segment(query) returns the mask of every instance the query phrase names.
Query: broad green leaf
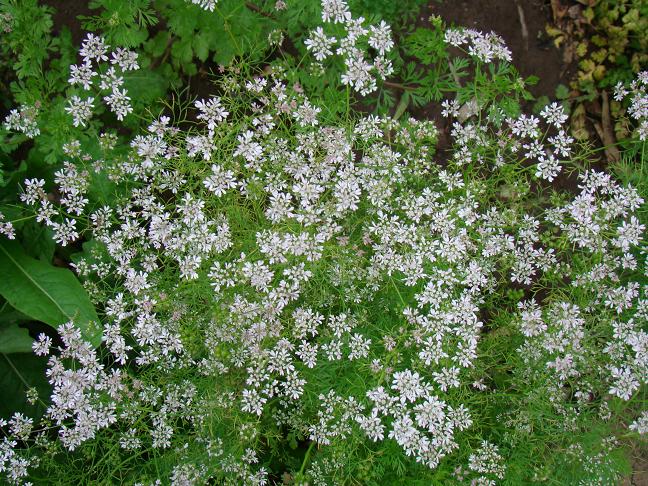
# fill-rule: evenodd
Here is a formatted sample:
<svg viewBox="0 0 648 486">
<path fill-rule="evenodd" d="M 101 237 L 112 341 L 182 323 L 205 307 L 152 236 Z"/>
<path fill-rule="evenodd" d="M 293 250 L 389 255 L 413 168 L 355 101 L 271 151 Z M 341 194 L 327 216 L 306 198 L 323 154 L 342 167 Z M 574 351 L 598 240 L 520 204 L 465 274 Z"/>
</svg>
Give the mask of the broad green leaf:
<svg viewBox="0 0 648 486">
<path fill-rule="evenodd" d="M 28 353 L 32 351 L 32 339 L 29 335 L 27 329 L 20 328 L 16 322 L 0 327 L 0 353 L 17 353 L 21 352 Z"/>
<path fill-rule="evenodd" d="M 10 354 L 0 353 L 0 390 L 2 390 L 2 400 L 0 400 L 0 417 L 7 418 L 15 412 L 19 412 L 34 418 L 41 416 L 45 409 L 44 404 L 48 403 L 51 392 L 51 388 L 46 379 L 45 374 L 47 358 L 43 357 L 38 357 L 31 353 L 14 353 Z M 28 403 L 25 393 L 30 388 L 34 388 L 38 391 L 39 401 L 35 404 Z"/>
<path fill-rule="evenodd" d="M 48 263 L 52 261 L 55 250 L 55 244 L 52 235 L 52 230 L 46 226 L 38 223 L 34 220 L 30 220 L 22 227 L 22 247 L 28 255 Z"/>
<path fill-rule="evenodd" d="M 97 347 L 101 340 L 101 334 L 97 325 L 99 320 L 95 310 L 87 294 L 73 273 L 67 269 L 59 268 L 27 256 L 17 242 L 5 240 L 0 242 L 0 293 L 13 307 L 34 319 L 56 327 L 72 320 L 81 331 L 85 339 Z"/>
<path fill-rule="evenodd" d="M 6 300 L 0 297 L 0 301 L 3 301 L 0 310 L 0 327 L 16 322 L 25 322 L 31 320 L 30 317 L 18 311 L 10 306 Z"/>
<path fill-rule="evenodd" d="M 159 57 L 163 55 L 166 49 L 170 39 L 171 35 L 168 31 L 163 30 L 157 33 L 153 38 L 149 40 L 146 46 L 146 50 L 150 53 L 152 57 Z"/>
</svg>

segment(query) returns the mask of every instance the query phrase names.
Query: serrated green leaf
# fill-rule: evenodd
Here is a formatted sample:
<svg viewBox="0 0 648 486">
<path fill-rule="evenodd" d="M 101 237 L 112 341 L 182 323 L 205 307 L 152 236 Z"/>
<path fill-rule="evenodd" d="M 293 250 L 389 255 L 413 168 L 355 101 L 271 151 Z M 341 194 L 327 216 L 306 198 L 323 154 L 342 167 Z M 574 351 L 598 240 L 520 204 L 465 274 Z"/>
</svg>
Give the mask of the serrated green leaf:
<svg viewBox="0 0 648 486">
<path fill-rule="evenodd" d="M 8 325 L 0 326 L 0 353 L 18 353 L 22 352 L 27 353 L 32 351 L 32 340 L 27 330 L 18 326 L 15 322 Z"/>
<path fill-rule="evenodd" d="M 539 81 L 539 77 L 534 75 L 531 75 L 525 79 L 525 84 L 528 85 L 535 85 Z"/>
<path fill-rule="evenodd" d="M 98 328 L 99 319 L 93 305 L 84 289 L 70 270 L 59 268 L 32 258 L 25 254 L 19 244 L 13 241 L 1 241 L 0 246 L 0 273 L 3 277 L 0 281 L 0 293 L 13 307 L 34 319 L 56 327 L 72 320 L 80 330 L 84 338 L 97 347 L 101 341 L 101 334 Z"/>
<path fill-rule="evenodd" d="M 561 100 L 569 98 L 570 94 L 570 91 L 568 87 L 562 84 L 559 84 L 556 88 L 555 93 L 556 97 Z"/>
<path fill-rule="evenodd" d="M 179 41 L 174 42 L 171 49 L 172 56 L 182 65 L 188 64 L 192 61 L 193 57 L 193 51 L 191 43 L 191 37 L 186 37 Z"/>
<path fill-rule="evenodd" d="M 166 49 L 170 39 L 171 35 L 168 31 L 161 31 L 156 34 L 156 36 L 149 40 L 146 46 L 146 50 L 154 57 L 162 56 Z"/>
<path fill-rule="evenodd" d="M 203 33 L 199 33 L 194 37 L 193 42 L 193 48 L 196 56 L 199 60 L 204 62 L 207 58 L 209 54 L 209 39 L 208 35 Z"/>
<path fill-rule="evenodd" d="M 197 24 L 201 15 L 205 15 L 205 11 L 202 10 L 187 3 L 186 7 L 172 15 L 172 10 L 166 16 L 168 28 L 173 33 L 180 37 L 189 36 L 193 35 L 194 30 L 197 28 Z"/>
<path fill-rule="evenodd" d="M 224 65 L 228 65 L 232 60 L 236 54 L 236 48 L 231 42 L 225 41 L 220 45 L 213 57 L 214 61 L 220 64 Z"/>
<path fill-rule="evenodd" d="M 124 74 L 124 85 L 128 91 L 131 98 L 141 103 L 149 103 L 163 97 L 168 87 L 168 81 L 162 76 L 155 71 L 147 70 L 145 71 L 137 71 Z"/>
</svg>

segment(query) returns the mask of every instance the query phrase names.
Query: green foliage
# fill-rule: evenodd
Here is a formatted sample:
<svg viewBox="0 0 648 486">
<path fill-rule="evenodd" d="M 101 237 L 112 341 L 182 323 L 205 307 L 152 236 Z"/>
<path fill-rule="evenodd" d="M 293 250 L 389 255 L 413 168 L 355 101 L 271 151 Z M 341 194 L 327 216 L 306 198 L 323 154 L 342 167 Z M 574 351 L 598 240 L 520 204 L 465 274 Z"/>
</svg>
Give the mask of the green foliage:
<svg viewBox="0 0 648 486">
<path fill-rule="evenodd" d="M 523 81 L 516 69 L 509 62 L 499 61 L 485 64 L 478 61 L 473 68 L 469 70 L 470 60 L 464 55 L 452 55 L 444 39 L 446 25 L 439 17 L 432 17 L 430 28 L 419 28 L 406 36 L 403 42 L 404 57 L 414 59 L 406 63 L 401 73 L 404 82 L 398 87 L 406 92 L 402 95 L 415 107 L 421 107 L 432 102 L 438 102 L 450 95 L 465 108 L 476 102 L 480 104 L 479 108 L 486 110 L 501 110 L 509 116 L 518 113 L 521 100 L 533 99 L 526 87 L 538 81 L 532 76 Z"/>
<path fill-rule="evenodd" d="M 3 240 L 0 244 L 0 273 L 5 276 L 0 282 L 0 293 L 14 308 L 35 319 L 55 327 L 72 321 L 78 326 L 87 340 L 98 346 L 101 340 L 101 331 L 97 327 L 99 319 L 94 308 L 85 291 L 73 274 L 67 269 L 59 268 L 27 256 L 17 243 Z"/>
<path fill-rule="evenodd" d="M 53 234 L 50 228 L 38 223 L 33 219 L 30 219 L 21 226 L 21 241 L 22 247 L 26 254 L 45 263 L 51 263 L 55 253 L 56 245 L 53 239 Z"/>
<path fill-rule="evenodd" d="M 415 61 L 408 62 L 403 71 L 403 76 L 414 106 L 421 106 L 434 101 L 438 102 L 448 93 L 456 89 L 458 80 L 466 76 L 467 60 L 459 58 L 451 60 L 444 39 L 444 24 L 437 20 L 430 29 L 421 28 L 417 29 L 411 34 L 406 37 L 403 45 L 405 54 L 412 57 Z"/>
<path fill-rule="evenodd" d="M 0 324 L 0 353 L 4 354 L 15 353 L 30 353 L 32 350 L 32 338 L 30 337 L 27 329 L 19 327 L 15 321 L 8 324 Z"/>
<path fill-rule="evenodd" d="M 202 63 L 210 60 L 223 65 L 228 65 L 236 56 L 246 58 L 253 61 L 262 58 L 265 52 L 267 36 L 274 24 L 273 20 L 246 6 L 246 3 L 235 0 L 219 1 L 214 12 L 206 11 L 183 0 L 157 0 L 156 5 L 166 21 L 168 32 L 160 33 L 150 41 L 147 48 L 148 52 L 164 55 L 168 48 L 173 66 L 190 75 L 196 74 L 198 69 L 196 60 Z"/>
<path fill-rule="evenodd" d="M 627 82 L 648 62 L 648 38 L 645 33 L 648 28 L 648 4 L 642 0 L 599 0 L 585 10 L 583 15 L 591 24 L 594 35 L 582 39 L 579 47 L 588 54 L 580 55 L 578 79 L 580 85 L 586 87 L 596 83 L 599 87 L 610 87 L 620 81 Z"/>
<path fill-rule="evenodd" d="M 79 19 L 84 30 L 92 32 L 101 32 L 107 39 L 110 44 L 132 48 L 141 46 L 149 37 L 149 28 L 159 23 L 156 12 L 151 5 L 151 0 L 91 0 L 88 5 L 91 9 L 100 10 L 99 14 L 95 16 L 81 16 Z"/>
<path fill-rule="evenodd" d="M 36 418 L 44 412 L 46 403 L 51 392 L 51 388 L 45 376 L 45 372 L 47 359 L 36 356 L 32 353 L 19 352 L 10 354 L 0 353 L 0 388 L 3 394 L 0 404 L 0 416 L 5 417 L 17 412 Z M 37 401 L 31 403 L 25 394 L 31 389 L 35 389 L 38 397 Z"/>
<path fill-rule="evenodd" d="M 416 16 L 421 6 L 428 2 L 425 0 L 405 0 L 398 2 L 391 0 L 351 0 L 349 3 L 351 10 L 355 12 L 370 12 L 377 15 L 392 25 L 398 25 L 407 21 L 412 22 L 416 22 Z"/>
<path fill-rule="evenodd" d="M 275 0 L 252 2 L 220 0 L 212 13 L 183 0 L 93 0 L 89 4 L 96 14 L 81 18 L 83 28 L 105 35 L 111 47 L 139 47 L 141 71 L 124 73 L 124 86 L 133 100 L 134 112 L 121 123 L 102 110 L 85 128 L 72 128 L 67 107 L 69 66 L 79 61 L 68 30 L 51 39 L 52 9 L 35 3 L 0 0 L 0 14 L 11 15 L 14 28 L 2 50 L 4 64 L 18 58 L 16 78 L 11 77 L 11 104 L 38 104 L 40 135 L 32 141 L 19 134 L 1 133 L 0 161 L 6 171 L 0 183 L 1 214 L 16 230 L 15 241 L 0 235 L 0 389 L 7 398 L 0 406 L 0 419 L 18 411 L 36 417 L 42 413 L 51 389 L 44 378 L 45 360 L 32 355 L 33 319 L 56 327 L 72 319 L 94 346 L 103 371 L 113 369 L 115 335 L 100 346 L 99 319 L 123 331 L 125 356 L 117 391 L 87 385 L 99 405 L 112 404 L 112 392 L 132 398 L 135 405 L 118 410 L 119 419 L 70 452 L 51 440 L 34 471 L 34 483 L 127 484 L 171 477 L 184 465 L 202 464 L 196 475 L 218 484 L 237 484 L 229 473 L 236 469 L 266 468 L 272 480 L 296 485 L 323 479 L 335 484 L 459 484 L 473 479 L 466 467 L 485 439 L 497 445 L 508 466 L 502 484 L 573 484 L 590 477 L 612 484 L 628 469 L 626 450 L 608 440 L 646 400 L 642 389 L 626 405 L 597 384 L 608 358 L 600 352 L 581 368 L 596 392 L 584 399 L 576 397 L 580 376 L 557 382 L 544 361 L 530 363 L 520 350 L 526 339 L 520 332 L 518 303 L 534 297 L 544 306 L 565 300 L 586 309 L 595 301 L 589 291 L 571 288 L 571 272 L 590 272 L 601 255 L 582 252 L 556 229 L 539 228 L 538 239 L 515 251 L 532 254 L 547 245 L 565 265 L 537 272 L 530 283 L 511 285 L 509 274 L 513 263 L 506 252 L 492 258 L 492 280 L 478 302 L 479 340 L 471 366 L 461 370 L 461 384 L 446 389 L 430 385 L 450 406 L 467 405 L 474 425 L 455 437 L 457 449 L 433 468 L 422 465 L 393 439 L 370 441 L 352 416 L 344 439 L 325 446 L 309 439 L 308 424 L 317 424 L 322 394 L 335 389 L 341 398 L 356 397 L 368 412 L 367 390 L 381 386 L 392 393 L 392 372 L 407 366 L 423 374 L 456 364 L 455 357 L 441 356 L 433 365 L 425 364 L 417 349 L 423 330 L 405 317 L 425 290 L 419 279 L 411 286 L 400 269 L 370 281 L 364 273 L 380 252 L 367 228 L 391 213 L 395 229 L 418 211 L 440 217 L 429 226 L 450 224 L 457 211 L 457 240 L 447 241 L 417 234 L 416 224 L 398 236 L 394 255 L 414 242 L 422 248 L 471 245 L 478 254 L 483 236 L 498 230 L 506 243 L 528 230 L 520 219 L 540 217 L 549 206 L 567 203 L 567 195 L 532 176 L 534 167 L 518 146 L 506 163 L 497 158 L 511 148 L 505 118 L 518 116 L 534 77 L 525 79 L 506 61 L 481 62 L 445 43 L 446 24 L 435 18 L 430 28 L 404 33 L 395 75 L 371 95 L 361 99 L 340 83 L 341 62 L 318 66 L 304 47 L 304 40 L 321 21 L 319 0 L 288 0 L 286 11 L 275 10 Z M 257 240 L 261 232 L 276 229 L 289 236 L 311 236 L 314 224 L 288 218 L 274 226 L 266 216 L 275 204 L 268 187 L 288 185 L 282 171 L 316 171 L 337 148 L 317 145 L 318 131 L 338 127 L 340 142 L 357 128 L 362 111 L 393 115 L 380 126 L 381 136 L 355 135 L 348 154 L 359 174 L 377 172 L 357 189 L 382 201 L 380 210 L 363 200 L 353 216 L 340 221 L 339 239 L 324 242 L 322 259 L 294 258 L 273 263 L 273 286 L 297 262 L 313 273 L 300 298 L 322 314 L 349 314 L 355 321 L 354 331 L 372 340 L 371 352 L 360 360 L 323 358 L 315 370 L 296 359 L 291 363 L 306 383 L 301 400 L 284 407 L 278 394 L 267 401 L 263 414 L 242 412 L 240 398 L 248 369 L 238 363 L 241 334 L 232 322 L 234 306 L 256 310 L 262 290 L 242 285 L 242 269 L 231 270 L 237 289 L 217 291 L 206 274 L 210 264 L 264 263 Z M 145 212 L 174 220 L 181 198 L 197 196 L 207 215 L 227 220 L 234 245 L 199 262 L 197 279 L 179 278 L 181 264 L 158 242 L 137 246 L 151 230 Z M 57 205 L 62 195 L 50 182 L 64 159 L 88 174 L 88 213 L 76 218 L 89 226 L 72 248 L 56 246 L 51 230 L 18 200 L 25 177 L 47 179 L 42 198 Z M 243 88 L 254 77 L 273 83 L 278 72 L 294 104 L 305 93 L 318 110 L 318 128 L 301 126 L 288 104 L 271 115 L 272 128 L 257 138 L 267 152 L 255 162 L 233 155 L 245 130 L 257 130 L 266 97 Z M 437 133 L 433 122 L 408 121 L 408 111 L 445 99 L 457 102 L 474 143 L 468 160 L 433 162 Z M 205 97 L 208 90 L 221 96 L 231 115 L 209 136 L 218 148 L 206 157 L 186 155 L 187 136 L 199 133 L 191 106 L 193 96 Z M 147 124 L 162 113 L 180 130 L 160 137 L 174 151 L 154 159 L 160 170 L 140 179 L 131 176 L 141 170 L 133 135 L 152 136 Z M 160 325 L 155 332 L 181 338 L 184 355 L 163 354 L 158 362 L 138 363 L 145 354 L 128 330 L 138 318 Z M 648 199 L 646 144 L 625 142 L 623 157 L 615 172 Z M 409 20 L 422 1 L 351 0 L 351 8 L 371 20 Z M 109 310 L 105 300 L 124 290 L 125 269 L 147 269 L 150 288 L 125 298 L 136 311 Z M 273 322 L 260 312 L 259 327 L 277 326 L 256 345 L 265 353 L 279 342 L 292 349 L 293 318 L 282 316 Z M 627 319 L 607 308 L 584 323 L 593 349 L 611 339 L 610 321 Z M 235 172 L 239 185 L 216 198 L 204 184 L 212 166 Z M 420 262 L 420 272 L 447 276 L 463 264 L 441 258 Z M 579 146 L 563 170 L 588 167 L 595 152 Z M 168 446 L 158 447 L 151 443 L 162 416 L 172 431 Z M 214 76 L 196 92 L 168 92 L 211 71 Z M 439 308 L 424 324 L 432 328 L 451 318 L 453 309 Z M 302 342 L 332 343 L 331 330 L 323 327 Z M 91 228 L 100 207 L 117 208 L 101 228 Z M 191 416 L 182 415 L 191 400 L 172 394 L 185 387 L 196 392 Z M 289 36 L 281 47 L 267 45 L 271 31 Z M 499 221 L 488 228 L 468 219 L 484 209 L 479 218 Z M 143 442 L 132 450 L 122 444 L 131 433 Z M 336 205 L 324 184 L 316 197 Z M 566 101 L 570 90 L 559 85 L 556 96 Z M 329 412 L 337 420 L 344 414 L 338 403 Z M 67 356 L 60 360 L 72 372 L 77 364 Z M 284 386 L 284 375 L 275 374 L 272 387 Z M 469 293 L 439 299 L 455 304 Z M 415 407 L 402 396 L 393 407 Z M 544 97 L 536 102 L 537 113 L 551 101 Z M 61 148 L 72 141 L 78 144 L 73 154 Z M 611 419 L 602 419 L 595 410 L 611 410 Z M 481 129 L 487 118 L 498 135 Z M 258 453 L 254 460 L 237 461 L 250 451 Z M 79 277 L 53 263 L 75 267 Z M 641 279 L 640 269 L 621 276 Z M 395 418 L 384 414 L 383 423 L 389 428 Z M 347 335 L 339 340 L 346 351 L 350 343 Z M 199 219 L 194 208 L 184 219 Z M 63 422 L 65 428 L 77 418 L 67 416 Z M 229 369 L 211 372 L 207 364 Z M 287 315 L 297 305 L 287 300 Z M 646 225 L 645 205 L 638 214 Z M 105 262 L 123 257 L 113 268 Z M 641 21 L 628 13 L 627 23 Z M 170 179 L 181 180 L 176 191 Z"/>
<path fill-rule="evenodd" d="M 578 71 L 571 84 L 573 88 L 591 94 L 602 88 L 609 88 L 620 82 L 628 82 L 648 64 L 648 37 L 645 33 L 648 26 L 648 4 L 643 0 L 596 0 L 586 2 L 582 1 L 583 7 L 568 13 L 567 8 L 558 6 L 557 26 L 548 26 L 547 31 L 554 39 L 554 43 L 568 51 L 578 64 Z"/>
<path fill-rule="evenodd" d="M 50 7 L 39 5 L 38 0 L 0 0 L 0 20 L 4 29 L 0 50 L 6 66 L 9 62 L 8 56 L 11 52 L 15 57 L 12 66 L 19 79 L 41 76 L 43 72 L 43 63 L 55 48 L 58 42 L 50 36 L 50 32 L 53 24 L 52 17 L 54 10 Z"/>
<path fill-rule="evenodd" d="M 150 71 L 141 70 L 124 74 L 124 85 L 128 90 L 129 94 L 135 99 L 139 100 L 140 106 L 147 106 L 159 99 L 162 99 L 166 93 L 169 86 L 168 80 L 161 74 L 155 71 Z"/>
</svg>

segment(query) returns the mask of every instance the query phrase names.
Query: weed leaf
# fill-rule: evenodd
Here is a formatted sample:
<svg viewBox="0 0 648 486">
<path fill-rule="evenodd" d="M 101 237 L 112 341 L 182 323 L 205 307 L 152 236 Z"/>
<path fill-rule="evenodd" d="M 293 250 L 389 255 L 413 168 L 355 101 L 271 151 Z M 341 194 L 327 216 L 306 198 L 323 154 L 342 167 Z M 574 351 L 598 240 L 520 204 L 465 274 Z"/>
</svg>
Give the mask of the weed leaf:
<svg viewBox="0 0 648 486">
<path fill-rule="evenodd" d="M 27 329 L 19 327 L 15 322 L 5 326 L 0 327 L 0 353 L 16 353 L 23 352 L 28 353 L 32 351 L 32 338 L 30 337 Z"/>
<path fill-rule="evenodd" d="M 55 327 L 72 320 L 80 329 L 85 339 L 97 346 L 101 340 L 101 335 L 93 328 L 98 321 L 98 316 L 86 292 L 70 270 L 55 267 L 47 263 L 32 258 L 26 255 L 18 243 L 3 240 L 0 245 L 0 293 L 13 307 L 34 319 L 41 321 Z"/>
</svg>

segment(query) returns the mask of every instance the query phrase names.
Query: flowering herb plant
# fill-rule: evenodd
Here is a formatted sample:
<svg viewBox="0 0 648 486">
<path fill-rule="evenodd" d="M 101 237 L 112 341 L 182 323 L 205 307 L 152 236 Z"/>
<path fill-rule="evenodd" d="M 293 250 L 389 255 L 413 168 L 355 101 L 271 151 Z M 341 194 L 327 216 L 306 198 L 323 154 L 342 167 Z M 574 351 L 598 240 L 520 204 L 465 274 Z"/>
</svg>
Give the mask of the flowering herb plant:
<svg viewBox="0 0 648 486">
<path fill-rule="evenodd" d="M 138 52 L 88 32 L 69 68 L 68 87 L 60 96 L 68 134 L 54 171 L 27 170 L 14 185 L 17 200 L 0 207 L 0 268 L 10 281 L 1 282 L 0 345 L 6 374 L 19 377 L 11 392 L 23 396 L 1 419 L 0 472 L 8 483 L 243 484 L 530 484 L 550 480 L 572 484 L 615 484 L 628 471 L 626 449 L 648 431 L 646 404 L 648 299 L 645 281 L 645 187 L 624 183 L 596 165 L 596 151 L 570 137 L 564 106 L 552 102 L 537 117 L 506 106 L 502 99 L 523 94 L 523 83 L 513 83 L 514 70 L 486 68 L 493 61 L 511 62 L 511 54 L 498 36 L 467 29 L 449 29 L 431 34 L 437 50 L 429 65 L 463 49 L 452 65 L 466 71 L 465 83 L 446 84 L 439 101 L 451 128 L 451 149 L 437 154 L 438 130 L 433 120 L 371 114 L 353 108 L 357 99 L 375 92 L 392 73 L 389 56 L 396 44 L 388 23 L 356 17 L 344 0 L 322 0 L 320 24 L 303 36 L 302 54 L 324 71 L 337 96 L 334 110 L 314 84 L 296 82 L 312 72 L 284 59 L 258 65 L 240 56 L 221 68 L 209 96 L 139 107 L 124 78 L 141 67 Z M 644 160 L 648 72 L 617 91 L 638 129 L 628 142 Z M 6 114 L 4 130 L 37 140 L 45 133 L 37 105 L 24 103 Z M 222 2 L 194 1 L 190 7 L 214 13 Z"/>
</svg>

